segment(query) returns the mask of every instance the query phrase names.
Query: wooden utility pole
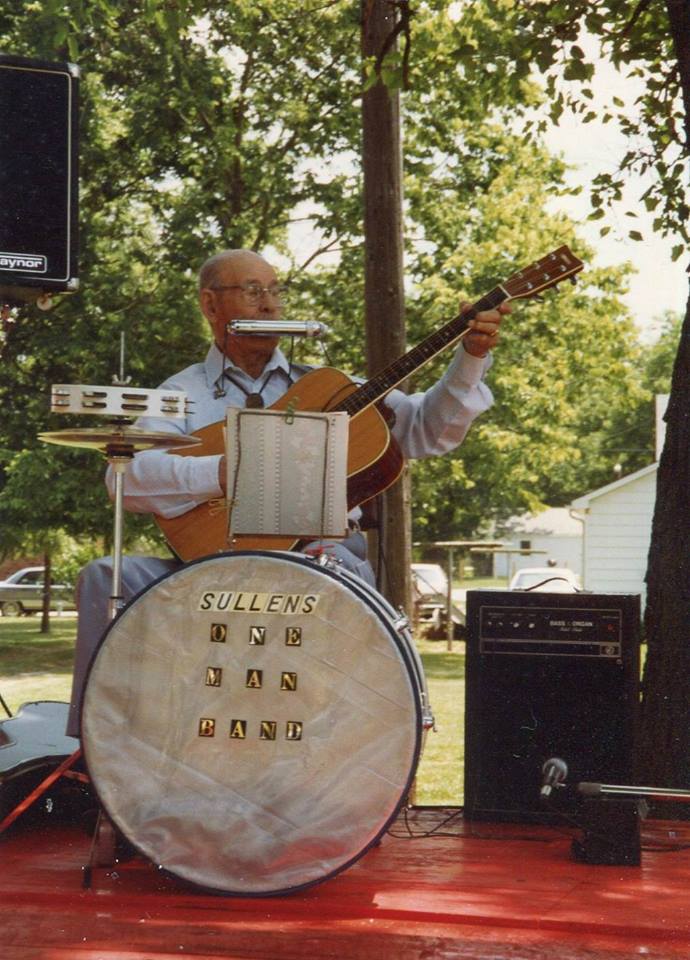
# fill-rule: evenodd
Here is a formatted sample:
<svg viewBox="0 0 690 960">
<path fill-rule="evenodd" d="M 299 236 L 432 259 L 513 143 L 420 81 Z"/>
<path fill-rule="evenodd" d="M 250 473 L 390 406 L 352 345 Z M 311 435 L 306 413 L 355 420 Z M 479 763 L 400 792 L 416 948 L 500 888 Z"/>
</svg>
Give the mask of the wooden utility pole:
<svg viewBox="0 0 690 960">
<path fill-rule="evenodd" d="M 402 201 L 402 156 L 398 90 L 389 90 L 380 80 L 363 94 L 362 106 L 365 262 L 365 313 L 367 370 L 369 378 L 406 351 L 404 307 Z M 377 574 L 381 589 L 393 605 L 409 611 L 411 591 L 410 482 L 407 467 L 400 480 L 380 497 L 380 549 L 371 553 L 382 558 Z M 396 25 L 396 8 L 382 0 L 361 0 L 362 24 L 361 44 L 363 59 L 378 56 Z"/>
</svg>

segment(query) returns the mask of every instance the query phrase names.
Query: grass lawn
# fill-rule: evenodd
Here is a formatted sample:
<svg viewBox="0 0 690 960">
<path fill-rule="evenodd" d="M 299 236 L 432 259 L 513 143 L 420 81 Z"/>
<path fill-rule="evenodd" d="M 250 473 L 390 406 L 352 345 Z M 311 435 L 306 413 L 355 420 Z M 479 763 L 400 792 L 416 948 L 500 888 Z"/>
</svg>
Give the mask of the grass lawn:
<svg viewBox="0 0 690 960">
<path fill-rule="evenodd" d="M 420 640 L 417 645 L 423 661 L 432 709 L 436 720 L 436 731 L 428 733 L 417 777 L 415 803 L 427 805 L 456 805 L 462 802 L 463 757 L 464 753 L 464 645 L 456 642 L 452 652 L 447 651 L 445 641 Z M 40 634 L 40 618 L 36 616 L 14 618 L 0 617 L 0 693 L 12 712 L 16 712 L 21 703 L 34 700 L 48 700 L 69 701 L 77 617 L 69 614 L 51 617 L 51 634 Z M 0 710 L 0 719 L 4 719 L 4 711 Z"/>
<path fill-rule="evenodd" d="M 436 730 L 428 733 L 417 775 L 415 802 L 421 805 L 459 805 L 463 799 L 464 743 L 465 667 L 464 643 L 454 642 L 452 652 L 447 651 L 446 641 L 421 640 L 416 643 L 422 658 Z"/>
<path fill-rule="evenodd" d="M 27 616 L 15 618 L 0 617 L 0 693 L 13 714 L 22 702 L 36 700 L 48 700 L 69 701 L 71 686 L 76 620 L 74 615 L 51 616 L 51 634 L 40 634 L 40 616 Z M 0 711 L 0 718 L 4 715 L 4 711 Z"/>
</svg>

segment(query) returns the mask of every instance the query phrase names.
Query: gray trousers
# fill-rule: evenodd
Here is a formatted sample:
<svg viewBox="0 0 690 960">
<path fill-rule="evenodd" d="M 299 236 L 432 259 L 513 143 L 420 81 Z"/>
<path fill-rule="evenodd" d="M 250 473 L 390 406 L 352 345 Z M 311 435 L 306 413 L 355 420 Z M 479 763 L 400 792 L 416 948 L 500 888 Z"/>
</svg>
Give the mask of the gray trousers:
<svg viewBox="0 0 690 960">
<path fill-rule="evenodd" d="M 66 731 L 67 735 L 78 737 L 80 733 L 80 714 L 82 697 L 89 665 L 110 622 L 108 609 L 112 588 L 112 558 L 108 557 L 93 561 L 82 570 L 77 585 L 78 622 L 71 701 Z M 362 533 L 354 531 L 343 541 L 324 540 L 309 544 L 303 549 L 306 554 L 324 552 L 333 557 L 347 570 L 357 575 L 371 586 L 375 586 L 375 578 L 366 554 L 366 539 Z M 122 594 L 125 602 L 129 601 L 155 580 L 180 568 L 182 564 L 178 560 L 135 556 L 122 557 Z"/>
</svg>

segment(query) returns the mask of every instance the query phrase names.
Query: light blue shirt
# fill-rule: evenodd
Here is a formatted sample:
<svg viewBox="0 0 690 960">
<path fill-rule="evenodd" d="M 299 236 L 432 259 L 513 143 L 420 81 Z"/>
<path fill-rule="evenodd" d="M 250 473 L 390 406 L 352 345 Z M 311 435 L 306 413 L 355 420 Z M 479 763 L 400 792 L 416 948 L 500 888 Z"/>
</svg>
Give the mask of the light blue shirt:
<svg viewBox="0 0 690 960">
<path fill-rule="evenodd" d="M 391 391 L 384 402 L 395 412 L 395 422 L 391 430 L 406 459 L 414 459 L 443 454 L 460 445 L 474 419 L 491 406 L 494 397 L 482 378 L 492 362 L 490 357 L 476 358 L 466 352 L 460 343 L 447 370 L 437 383 L 425 392 L 408 395 L 398 390 Z M 184 419 L 141 417 L 135 426 L 148 431 L 190 434 L 210 424 L 224 421 L 227 406 L 245 407 L 247 393 L 260 393 L 266 408 L 275 403 L 308 368 L 298 365 L 291 366 L 280 349 L 276 349 L 260 377 L 255 380 L 223 356 L 213 343 L 204 362 L 191 365 L 161 384 L 161 389 L 183 391 L 193 403 L 190 414 Z M 218 480 L 220 455 L 202 456 L 177 456 L 161 449 L 138 453 L 125 473 L 124 504 L 128 511 L 157 514 L 167 519 L 178 516 L 200 504 L 223 496 Z M 106 480 L 112 497 L 114 488 L 112 472 L 109 468 Z M 232 379 L 224 376 L 224 369 Z"/>
</svg>

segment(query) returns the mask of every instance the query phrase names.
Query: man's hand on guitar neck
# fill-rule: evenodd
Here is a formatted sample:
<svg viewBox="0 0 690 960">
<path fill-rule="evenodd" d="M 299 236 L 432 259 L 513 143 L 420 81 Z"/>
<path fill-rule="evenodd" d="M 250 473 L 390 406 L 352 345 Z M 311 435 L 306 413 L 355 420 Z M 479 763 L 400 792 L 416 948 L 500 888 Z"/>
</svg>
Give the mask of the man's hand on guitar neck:
<svg viewBox="0 0 690 960">
<path fill-rule="evenodd" d="M 497 309 L 479 312 L 469 323 L 469 332 L 463 339 L 464 350 L 476 357 L 485 357 L 496 345 L 500 340 L 499 330 L 503 316 L 511 312 L 510 303 L 504 302 Z M 469 303 L 462 303 L 461 308 L 461 314 L 471 308 Z"/>
</svg>

